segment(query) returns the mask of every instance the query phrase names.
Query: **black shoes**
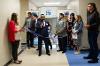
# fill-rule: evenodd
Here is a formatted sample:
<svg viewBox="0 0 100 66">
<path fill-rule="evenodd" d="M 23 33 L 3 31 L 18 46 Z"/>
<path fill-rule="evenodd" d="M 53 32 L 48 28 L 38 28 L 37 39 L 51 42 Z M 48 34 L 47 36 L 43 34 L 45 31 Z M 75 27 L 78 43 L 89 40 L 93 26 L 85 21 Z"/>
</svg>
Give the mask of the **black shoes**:
<svg viewBox="0 0 100 66">
<path fill-rule="evenodd" d="M 92 57 L 86 56 L 88 57 L 82 57 L 85 59 L 91 59 L 87 62 L 90 63 L 98 63 L 98 60 L 100 59 L 96 58 L 95 59 Z"/>
<path fill-rule="evenodd" d="M 63 53 L 67 52 L 62 50 L 57 50 L 57 52 L 63 51 L 61 52 Z"/>
<path fill-rule="evenodd" d="M 98 59 L 92 60 L 94 59 L 92 59 L 87 62 L 89 63 L 98 63 Z"/>
<path fill-rule="evenodd" d="M 91 59 L 93 58 L 88 56 L 86 57 L 82 57 L 85 59 Z"/>
<path fill-rule="evenodd" d="M 61 50 L 57 50 L 57 52 L 63 51 Z"/>
<path fill-rule="evenodd" d="M 36 50 L 38 51 L 40 49 L 37 48 Z"/>
<path fill-rule="evenodd" d="M 45 53 L 49 56 L 52 54 L 49 53 Z M 39 56 L 43 55 L 41 54 L 37 55 Z"/>
<path fill-rule="evenodd" d="M 41 56 L 41 54 L 37 55 L 40 56 Z"/>
<path fill-rule="evenodd" d="M 62 53 L 66 53 L 66 51 L 62 51 Z"/>
<path fill-rule="evenodd" d="M 49 56 L 50 56 L 50 53 L 45 53 Z"/>
</svg>

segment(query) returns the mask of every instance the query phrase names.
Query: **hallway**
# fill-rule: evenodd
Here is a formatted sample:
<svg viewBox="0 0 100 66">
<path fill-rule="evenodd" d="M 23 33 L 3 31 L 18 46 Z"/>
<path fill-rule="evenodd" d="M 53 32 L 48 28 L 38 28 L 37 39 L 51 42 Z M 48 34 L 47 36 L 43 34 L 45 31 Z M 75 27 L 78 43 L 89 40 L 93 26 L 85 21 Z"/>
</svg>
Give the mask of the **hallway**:
<svg viewBox="0 0 100 66">
<path fill-rule="evenodd" d="M 100 14 L 100 0 L 0 0 L 0 66 L 4 66 L 6 65 L 8 66 L 10 60 L 11 60 L 12 56 L 11 50 L 12 52 L 11 44 L 8 38 L 8 24 L 11 19 L 11 15 L 12 13 L 16 13 L 17 19 L 16 17 L 16 22 L 20 23 L 19 24 L 19 27 L 22 28 L 26 21 L 25 21 L 28 16 L 27 12 L 28 13 L 29 12 L 37 14 L 37 15 L 39 19 L 41 15 L 44 14 L 46 20 L 50 23 L 51 29 L 47 28 L 49 29 L 48 32 L 51 31 L 50 33 L 53 35 L 54 34 L 56 34 L 56 25 L 59 20 L 59 14 L 62 13 L 63 13 L 64 17 L 65 20 L 66 18 L 66 22 L 67 22 L 69 18 L 69 23 L 70 21 L 69 17 L 71 13 L 73 13 L 75 14 L 75 18 L 76 20 L 76 16 L 79 15 L 82 17 L 83 25 L 82 41 L 81 48 L 79 49 L 86 50 L 90 48 L 88 41 L 88 32 L 84 25 L 88 22 L 87 19 L 87 9 L 88 3 L 95 3 L 98 11 Z M 75 56 L 74 51 L 68 51 L 64 54 L 60 53 L 62 52 L 57 52 L 57 48 L 58 49 L 54 44 L 56 43 L 56 41 L 54 37 L 51 41 L 53 46 L 53 50 L 51 50 L 51 56 L 46 55 L 44 48 L 43 46 L 43 52 L 42 56 L 39 57 L 38 55 L 38 51 L 36 51 L 36 48 L 26 49 L 19 55 L 19 59 L 21 59 L 23 61 L 22 64 L 17 64 L 11 63 L 9 66 L 100 66 L 100 61 L 100 60 L 98 61 L 99 63 L 95 64 L 91 64 L 87 63 L 89 61 L 82 58 L 88 53 L 85 50 L 85 54 L 83 51 L 80 55 L 76 55 Z M 27 42 L 26 37 L 27 30 L 21 30 L 23 31 L 19 34 L 21 35 L 16 37 L 21 37 L 20 42 L 19 51 L 20 53 L 21 48 L 21 44 Z M 100 49 L 100 33 L 97 41 L 98 43 L 99 51 Z M 100 59 L 100 58 L 100 54 L 98 58 Z M 68 31 L 66 28 L 66 32 Z M 100 28 L 99 30 L 98 32 L 100 32 Z M 32 19 L 34 18 L 33 16 Z M 45 22 L 44 24 L 46 25 Z M 16 31 L 15 32 L 16 34 Z M 17 56 L 17 53 L 16 54 Z"/>
<path fill-rule="evenodd" d="M 22 64 L 17 65 L 17 66 L 69 66 L 68 62 L 67 60 L 65 54 L 63 54 L 56 51 L 56 49 L 54 49 L 51 51 L 51 56 L 49 56 L 45 54 L 45 51 L 43 51 L 43 53 L 42 56 L 41 56 L 40 57 L 38 56 L 38 52 L 36 51 L 36 49 L 32 48 L 31 49 L 27 49 L 19 56 L 19 59 L 22 59 L 23 61 Z M 11 63 L 9 66 L 16 66 L 16 64 Z M 45 50 L 43 49 L 43 50 Z"/>
<path fill-rule="evenodd" d="M 81 66 L 79 65 L 84 66 L 91 66 L 89 65 L 94 66 L 99 66 L 100 65 L 100 61 L 99 59 L 99 63 L 95 64 L 89 64 L 88 65 L 87 60 L 83 59 L 84 56 L 87 56 L 87 52 L 82 51 L 80 55 L 76 55 L 75 56 L 74 51 L 71 50 L 70 52 L 69 50 L 64 54 L 63 54 L 60 52 L 55 51 L 58 50 L 54 47 L 56 46 L 53 46 L 53 50 L 51 50 L 51 56 L 46 55 L 45 53 L 44 46 L 43 48 L 43 52 L 42 56 L 39 57 L 37 52 L 36 49 L 33 48 L 24 50 L 24 52 L 22 52 L 22 53 L 19 57 L 19 59 L 23 60 L 22 64 L 17 64 L 19 65 L 13 64 L 13 62 L 9 65 L 7 66 Z M 97 58 L 100 58 L 100 54 L 99 57 Z"/>
</svg>

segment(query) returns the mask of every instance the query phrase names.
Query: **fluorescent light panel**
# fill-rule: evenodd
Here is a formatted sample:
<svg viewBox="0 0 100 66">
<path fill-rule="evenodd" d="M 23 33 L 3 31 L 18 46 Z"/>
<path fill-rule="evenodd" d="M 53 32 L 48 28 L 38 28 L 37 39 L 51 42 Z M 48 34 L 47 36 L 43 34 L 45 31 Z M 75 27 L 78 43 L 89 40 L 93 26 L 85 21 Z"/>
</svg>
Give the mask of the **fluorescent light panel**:
<svg viewBox="0 0 100 66">
<path fill-rule="evenodd" d="M 58 5 L 62 3 L 59 2 L 45 2 L 44 5 Z"/>
</svg>

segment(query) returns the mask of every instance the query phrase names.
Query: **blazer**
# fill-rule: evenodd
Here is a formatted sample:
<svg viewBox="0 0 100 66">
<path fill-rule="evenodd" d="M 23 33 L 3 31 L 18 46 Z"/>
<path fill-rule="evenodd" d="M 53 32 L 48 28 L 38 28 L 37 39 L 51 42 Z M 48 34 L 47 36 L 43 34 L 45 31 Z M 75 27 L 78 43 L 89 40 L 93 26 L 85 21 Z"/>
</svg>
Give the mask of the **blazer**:
<svg viewBox="0 0 100 66">
<path fill-rule="evenodd" d="M 39 19 L 39 20 L 36 25 L 36 32 L 41 35 L 45 37 L 48 37 L 49 35 L 48 29 L 49 30 L 48 28 L 50 25 L 48 21 L 45 21 L 45 27 L 41 27 L 42 23 L 43 25 L 43 20 Z"/>
<path fill-rule="evenodd" d="M 36 21 L 34 20 L 32 20 L 30 24 L 30 28 L 29 29 L 33 31 L 35 31 L 35 25 Z"/>
</svg>

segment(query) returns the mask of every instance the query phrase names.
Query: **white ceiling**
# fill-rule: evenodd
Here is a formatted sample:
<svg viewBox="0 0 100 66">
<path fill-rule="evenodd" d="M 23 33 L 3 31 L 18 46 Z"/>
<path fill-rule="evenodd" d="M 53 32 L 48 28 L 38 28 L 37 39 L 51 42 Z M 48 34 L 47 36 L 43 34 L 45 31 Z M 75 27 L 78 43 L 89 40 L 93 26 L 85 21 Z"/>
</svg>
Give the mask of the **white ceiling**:
<svg viewBox="0 0 100 66">
<path fill-rule="evenodd" d="M 51 6 L 67 6 L 67 4 L 68 4 L 72 1 L 74 0 L 28 0 L 30 1 L 36 5 L 38 7 L 45 6 L 47 6 L 43 4 L 46 2 L 60 2 L 62 4 L 58 5 L 48 5 Z"/>
</svg>

